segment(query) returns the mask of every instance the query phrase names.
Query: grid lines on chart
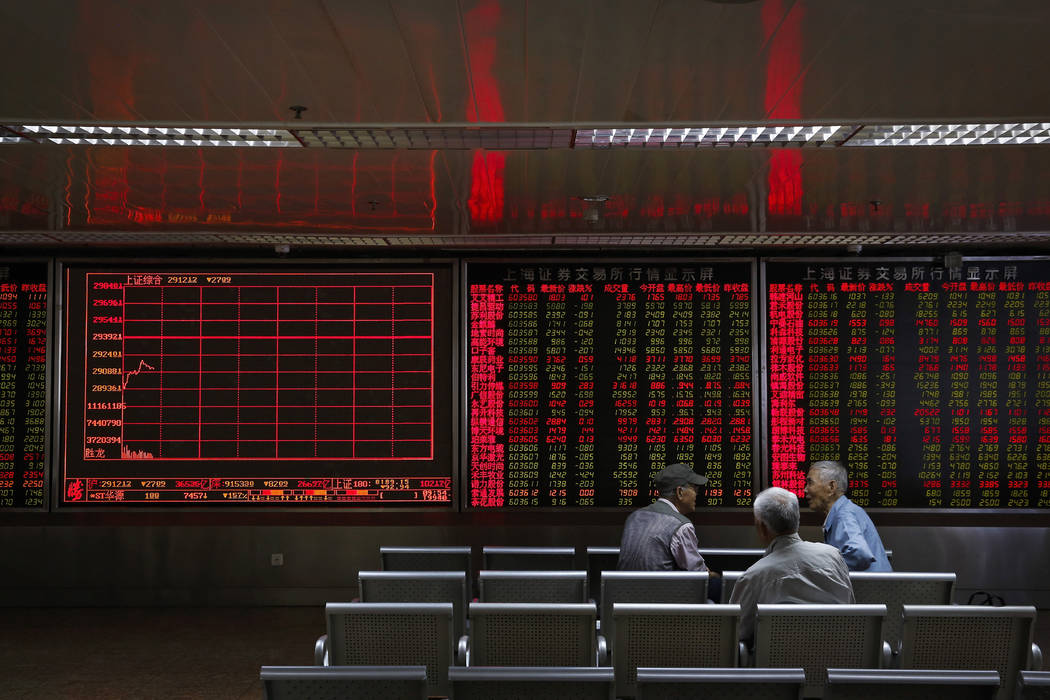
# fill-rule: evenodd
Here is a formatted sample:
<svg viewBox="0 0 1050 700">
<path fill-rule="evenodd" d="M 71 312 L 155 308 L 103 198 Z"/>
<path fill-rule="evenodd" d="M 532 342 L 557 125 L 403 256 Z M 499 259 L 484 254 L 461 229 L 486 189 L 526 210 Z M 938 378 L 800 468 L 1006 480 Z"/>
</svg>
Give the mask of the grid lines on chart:
<svg viewBox="0 0 1050 700">
<path fill-rule="evenodd" d="M 227 284 L 128 284 L 123 289 L 120 458 L 324 460 L 431 459 L 433 452 L 433 276 L 428 273 L 312 273 L 242 273 L 226 277 Z"/>
</svg>

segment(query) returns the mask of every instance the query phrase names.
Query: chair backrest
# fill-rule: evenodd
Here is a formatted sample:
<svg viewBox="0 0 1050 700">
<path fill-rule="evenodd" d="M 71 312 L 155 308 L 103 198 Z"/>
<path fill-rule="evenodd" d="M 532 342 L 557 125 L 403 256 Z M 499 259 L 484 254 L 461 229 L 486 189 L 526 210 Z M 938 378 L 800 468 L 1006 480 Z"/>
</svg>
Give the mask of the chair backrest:
<svg viewBox="0 0 1050 700">
<path fill-rule="evenodd" d="M 997 697 L 1001 699 L 1012 697 L 1020 671 L 1026 668 L 1031 651 L 1036 613 L 1036 608 L 1029 606 L 1007 606 L 1003 607 L 958 605 L 926 606 L 906 604 L 902 606 L 904 626 L 900 663 L 902 668 L 937 669 L 994 669 L 1000 673 L 1001 687 Z"/>
<path fill-rule="evenodd" d="M 805 680 L 804 669 L 726 668 L 685 669 L 669 668 L 637 668 L 637 700 L 723 700 L 797 700 Z"/>
<path fill-rule="evenodd" d="M 1018 694 L 1021 700 L 1050 700 L 1050 671 L 1021 671 L 1018 688 Z"/>
<path fill-rule="evenodd" d="M 721 603 L 729 603 L 734 588 L 739 578 L 743 575 L 744 571 L 722 571 Z"/>
<path fill-rule="evenodd" d="M 883 572 L 851 572 L 850 577 L 857 604 L 887 604 L 887 614 L 883 629 L 884 638 L 889 642 L 893 651 L 898 652 L 901 644 L 903 628 L 901 609 L 902 604 L 947 605 L 952 602 L 956 577 L 955 573 Z"/>
<path fill-rule="evenodd" d="M 596 666 L 596 650 L 595 625 L 597 613 L 594 603 L 564 604 L 511 603 L 470 603 L 469 665 L 480 666 Z"/>
<path fill-rule="evenodd" d="M 465 634 L 468 598 L 467 587 L 467 573 L 458 571 L 360 571 L 359 576 L 359 594 L 361 602 L 451 602 L 453 606 L 453 632 L 456 639 Z"/>
<path fill-rule="evenodd" d="M 882 657 L 882 625 L 886 612 L 886 605 L 802 604 L 758 604 L 756 616 L 755 667 L 802 667 L 806 674 L 806 684 L 804 692 L 807 697 L 821 697 L 826 686 L 826 668 L 879 668 Z"/>
<path fill-rule="evenodd" d="M 999 690 L 1000 680 L 997 672 L 988 670 L 958 670 L 952 671 L 934 670 L 866 669 L 829 669 L 825 698 L 829 700 L 928 700 L 932 698 L 951 698 L 955 700 L 991 700 Z"/>
<path fill-rule="evenodd" d="M 471 571 L 471 547 L 380 547 L 381 569 L 385 571 L 463 571 L 470 575 Z"/>
<path fill-rule="evenodd" d="M 427 675 L 425 666 L 298 667 L 294 666 L 263 666 L 260 673 L 264 700 L 341 700 L 348 697 L 357 700 L 427 700 Z"/>
<path fill-rule="evenodd" d="M 744 571 L 765 555 L 765 550 L 757 548 L 700 548 L 700 552 L 708 566 L 716 571 L 732 570 Z"/>
<path fill-rule="evenodd" d="M 414 665 L 422 663 L 427 667 L 428 695 L 448 695 L 447 668 L 454 663 L 453 618 L 453 603 L 327 603 L 326 614 L 330 666 Z"/>
<path fill-rule="evenodd" d="M 611 641 L 617 697 L 633 697 L 636 693 L 637 667 L 732 667 L 738 664 L 738 641 L 737 630 L 740 613 L 740 605 L 661 603 L 617 603 L 613 605 L 614 637 Z"/>
<path fill-rule="evenodd" d="M 600 587 L 601 573 L 605 571 L 616 571 L 617 567 L 620 548 L 616 547 L 586 547 L 586 554 L 588 578 L 590 588 L 589 593 L 590 598 L 594 600 L 600 600 Z"/>
<path fill-rule="evenodd" d="M 587 577 L 586 571 L 480 571 L 479 578 L 480 601 L 496 603 L 504 602 L 537 603 L 586 603 L 588 598 Z"/>
<path fill-rule="evenodd" d="M 664 571 L 658 572 L 628 571 L 606 571 L 601 574 L 601 610 L 602 632 L 609 644 L 612 643 L 614 632 L 613 605 L 617 603 L 655 603 L 702 604 L 707 602 L 707 589 L 709 576 L 707 572 Z"/>
<path fill-rule="evenodd" d="M 448 670 L 455 700 L 514 700 L 540 698 L 547 700 L 609 700 L 613 685 L 613 669 L 606 667 L 453 667 Z"/>
<path fill-rule="evenodd" d="M 483 570 L 495 570 L 518 571 L 530 570 L 535 571 L 573 570 L 577 568 L 575 564 L 576 553 L 573 547 L 505 547 L 485 546 L 483 550 Z"/>
</svg>

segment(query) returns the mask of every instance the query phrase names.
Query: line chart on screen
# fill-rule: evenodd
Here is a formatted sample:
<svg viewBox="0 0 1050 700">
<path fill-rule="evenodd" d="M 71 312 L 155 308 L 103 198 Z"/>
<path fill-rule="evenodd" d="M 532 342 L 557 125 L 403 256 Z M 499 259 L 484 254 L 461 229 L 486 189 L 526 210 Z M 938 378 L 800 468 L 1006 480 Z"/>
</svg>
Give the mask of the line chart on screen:
<svg viewBox="0 0 1050 700">
<path fill-rule="evenodd" d="M 88 311 L 85 315 L 84 404 L 84 455 L 86 460 L 428 460 L 434 451 L 434 281 L 431 273 L 239 273 L 233 274 L 86 274 Z"/>
</svg>

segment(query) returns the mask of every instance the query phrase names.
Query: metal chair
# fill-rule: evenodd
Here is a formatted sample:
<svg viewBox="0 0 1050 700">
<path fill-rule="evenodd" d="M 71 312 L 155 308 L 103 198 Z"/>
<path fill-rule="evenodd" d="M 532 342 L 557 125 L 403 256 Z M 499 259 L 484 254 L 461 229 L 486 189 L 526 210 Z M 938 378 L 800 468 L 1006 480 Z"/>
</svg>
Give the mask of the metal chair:
<svg viewBox="0 0 1050 700">
<path fill-rule="evenodd" d="M 990 668 L 998 671 L 1002 684 L 996 698 L 1003 700 L 1013 696 L 1021 670 L 1040 670 L 1042 663 L 1041 649 L 1033 642 L 1036 608 L 1029 606 L 925 606 L 904 604 L 902 608 L 904 627 L 900 661 L 901 668 L 968 669 Z"/>
<path fill-rule="evenodd" d="M 729 603 L 733 589 L 741 576 L 743 575 L 744 571 L 722 571 L 722 580 L 721 603 Z"/>
<path fill-rule="evenodd" d="M 589 585 L 589 597 L 594 600 L 600 600 L 600 587 L 601 573 L 605 571 L 616 571 L 619 557 L 619 547 L 586 547 L 586 553 L 587 569 Z"/>
<path fill-rule="evenodd" d="M 1018 686 L 1018 697 L 1022 700 L 1050 700 L 1050 672 L 1039 671 L 1035 670 L 1028 670 L 1026 671 L 1021 671 Z"/>
<path fill-rule="evenodd" d="M 315 664 L 327 666 L 426 665 L 428 695 L 449 695 L 447 668 L 454 663 L 453 644 L 453 603 L 328 603 L 325 609 L 327 632 L 315 643 Z"/>
<path fill-rule="evenodd" d="M 467 573 L 458 571 L 360 571 L 359 576 L 359 596 L 361 602 L 451 602 L 453 606 L 454 636 L 457 640 L 466 633 L 466 613 L 469 600 L 467 585 Z"/>
<path fill-rule="evenodd" d="M 708 572 L 663 571 L 659 572 L 625 571 L 606 571 L 601 574 L 601 627 L 603 635 L 611 643 L 614 633 L 613 605 L 617 603 L 647 603 L 702 604 L 707 602 Z"/>
<path fill-rule="evenodd" d="M 638 668 L 636 700 L 695 700 L 700 697 L 706 700 L 798 700 L 805 677 L 803 669 L 728 668 L 682 669 L 674 668 Z"/>
<path fill-rule="evenodd" d="M 826 668 L 876 668 L 889 664 L 890 650 L 882 638 L 882 623 L 886 613 L 886 605 L 804 604 L 757 604 L 754 664 L 758 667 L 802 667 L 806 672 L 805 697 L 822 697 L 827 678 Z"/>
<path fill-rule="evenodd" d="M 903 628 L 901 610 L 902 604 L 947 605 L 952 602 L 956 577 L 955 573 L 871 572 L 851 572 L 850 577 L 857 604 L 886 604 L 887 613 L 882 634 L 896 654 L 900 650 Z"/>
<path fill-rule="evenodd" d="M 471 547 L 380 547 L 380 557 L 381 569 L 385 571 L 462 571 L 470 575 L 471 569 Z"/>
<path fill-rule="evenodd" d="M 427 700 L 427 675 L 425 666 L 380 666 L 334 667 L 262 666 L 260 675 L 263 685 L 263 700 L 342 700 L 347 697 L 356 700 Z"/>
<path fill-rule="evenodd" d="M 458 653 L 459 666 L 468 663 L 473 666 L 592 666 L 604 664 L 607 656 L 604 639 L 597 638 L 595 633 L 596 607 L 593 603 L 565 604 L 505 603 L 482 603 L 472 602 L 469 607 L 470 627 L 468 645 L 460 645 Z"/>
<path fill-rule="evenodd" d="M 479 576 L 480 602 L 501 603 L 587 603 L 587 574 L 583 571 L 480 571 Z"/>
<path fill-rule="evenodd" d="M 530 571 L 574 570 L 577 568 L 575 564 L 576 553 L 573 547 L 505 547 L 485 546 L 483 550 L 483 570 Z"/>
<path fill-rule="evenodd" d="M 989 670 L 957 670 L 951 671 L 933 670 L 865 669 L 829 669 L 827 670 L 828 680 L 825 696 L 828 700 L 928 700 L 932 698 L 951 698 L 955 700 L 992 700 L 1000 688 L 999 673 Z"/>
<path fill-rule="evenodd" d="M 448 670 L 455 700 L 533 700 L 540 697 L 546 700 L 609 700 L 613 685 L 613 669 L 605 667 L 453 667 Z"/>
<path fill-rule="evenodd" d="M 647 604 L 615 603 L 611 618 L 615 620 L 612 647 L 613 666 L 616 673 L 616 697 L 632 697 L 636 694 L 637 672 L 638 667 L 730 667 L 738 665 L 742 650 L 738 640 L 737 629 L 740 612 L 740 605 L 700 604 Z"/>
</svg>

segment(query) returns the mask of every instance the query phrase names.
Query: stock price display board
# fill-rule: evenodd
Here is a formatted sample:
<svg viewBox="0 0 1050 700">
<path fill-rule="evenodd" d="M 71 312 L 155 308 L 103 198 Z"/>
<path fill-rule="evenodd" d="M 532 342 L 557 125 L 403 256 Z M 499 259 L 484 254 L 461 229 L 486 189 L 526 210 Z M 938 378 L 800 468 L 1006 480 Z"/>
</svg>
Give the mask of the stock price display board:
<svg viewBox="0 0 1050 700">
<path fill-rule="evenodd" d="M 606 263 L 468 264 L 469 503 L 473 507 L 637 507 L 652 502 L 652 474 L 668 464 L 684 461 L 711 479 L 698 498 L 698 506 L 741 506 L 751 504 L 753 484 L 752 263 L 728 260 L 715 262 L 657 263 Z"/>
<path fill-rule="evenodd" d="M 805 465 L 813 460 L 838 459 L 850 469 L 850 497 L 863 506 L 921 508 L 1050 508 L 1050 260 L 965 259 L 960 267 L 949 268 L 930 260 L 853 261 L 766 262 L 770 459 L 772 483 L 803 494 Z"/>
<path fill-rule="evenodd" d="M 63 503 L 427 505 L 452 506 L 449 410 L 436 406 L 435 397 L 448 397 L 450 273 L 448 267 L 263 270 L 243 269 L 67 270 Z"/>
<path fill-rule="evenodd" d="M 47 408 L 46 395 L 47 305 L 47 266 L 43 263 L 13 263 L 0 267 L 0 509 L 44 508 L 46 501 L 46 468 L 45 459 Z"/>
</svg>

